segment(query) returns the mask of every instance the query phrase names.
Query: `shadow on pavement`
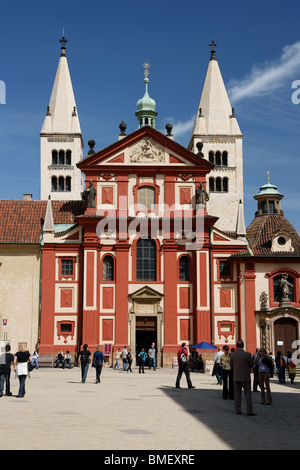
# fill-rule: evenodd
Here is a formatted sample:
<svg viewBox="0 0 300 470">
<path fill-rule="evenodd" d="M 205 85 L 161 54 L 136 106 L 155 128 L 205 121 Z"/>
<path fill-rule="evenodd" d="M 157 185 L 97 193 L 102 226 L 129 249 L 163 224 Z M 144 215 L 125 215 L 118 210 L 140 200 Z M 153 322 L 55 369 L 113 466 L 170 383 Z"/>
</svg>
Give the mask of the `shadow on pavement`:
<svg viewBox="0 0 300 470">
<path fill-rule="evenodd" d="M 223 400 L 222 395 L 222 386 L 215 385 L 215 389 L 198 388 L 188 389 L 183 377 L 181 384 L 181 389 L 163 386 L 159 388 L 178 405 L 182 406 L 182 413 L 189 413 L 216 434 L 220 439 L 234 450 L 298 450 L 300 446 L 300 407 L 299 394 L 295 389 L 300 390 L 300 384 L 296 383 L 292 384 L 288 383 L 282 385 L 271 383 L 271 387 L 273 402 L 271 406 L 261 405 L 260 392 L 252 393 L 253 407 L 258 416 L 253 417 L 247 416 L 244 394 L 242 398 L 242 415 L 235 415 L 234 400 Z M 209 379 L 205 383 L 205 376 L 202 385 L 212 385 Z M 280 387 L 280 391 L 272 391 L 272 384 L 274 388 Z"/>
</svg>

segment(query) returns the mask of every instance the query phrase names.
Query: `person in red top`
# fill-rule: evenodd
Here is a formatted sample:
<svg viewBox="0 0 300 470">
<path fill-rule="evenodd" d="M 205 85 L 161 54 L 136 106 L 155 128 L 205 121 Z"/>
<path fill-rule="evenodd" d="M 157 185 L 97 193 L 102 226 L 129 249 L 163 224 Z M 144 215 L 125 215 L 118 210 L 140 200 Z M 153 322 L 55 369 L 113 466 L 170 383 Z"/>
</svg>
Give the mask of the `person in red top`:
<svg viewBox="0 0 300 470">
<path fill-rule="evenodd" d="M 188 367 L 189 353 L 188 349 L 186 347 L 186 343 L 182 343 L 182 344 L 178 351 L 178 363 L 179 367 L 176 382 L 176 388 L 181 388 L 180 386 L 180 382 L 182 374 L 185 373 L 188 387 L 189 389 L 194 388 L 196 387 L 194 386 L 193 386 L 191 381 Z"/>
</svg>

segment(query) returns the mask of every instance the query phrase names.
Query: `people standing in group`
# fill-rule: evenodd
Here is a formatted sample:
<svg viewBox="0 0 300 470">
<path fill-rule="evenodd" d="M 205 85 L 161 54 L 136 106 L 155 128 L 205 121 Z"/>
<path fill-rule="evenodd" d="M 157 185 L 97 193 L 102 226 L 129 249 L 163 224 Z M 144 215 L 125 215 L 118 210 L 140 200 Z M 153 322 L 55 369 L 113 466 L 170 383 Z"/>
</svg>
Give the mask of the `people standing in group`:
<svg viewBox="0 0 300 470">
<path fill-rule="evenodd" d="M 258 366 L 258 380 L 261 391 L 261 404 L 272 405 L 272 396 L 270 387 L 269 376 L 270 360 L 265 349 L 263 348 L 258 351 L 257 356 L 255 360 Z M 265 391 L 266 389 L 267 401 L 265 399 Z"/>
<path fill-rule="evenodd" d="M 65 369 L 67 364 L 69 364 L 69 368 L 71 369 L 72 368 L 71 359 L 71 355 L 69 351 L 66 351 L 66 355 L 65 353 L 64 358 L 63 368 Z"/>
<path fill-rule="evenodd" d="M 258 363 L 256 360 L 258 356 L 259 350 L 259 348 L 256 348 L 256 350 L 252 357 L 253 363 L 253 369 L 252 367 L 253 375 L 253 392 L 258 392 L 257 388 L 259 384 L 258 377 Z"/>
<path fill-rule="evenodd" d="M 127 371 L 128 363 L 127 355 L 128 353 L 127 346 L 125 345 L 121 352 L 121 355 L 123 367 L 123 371 Z"/>
<path fill-rule="evenodd" d="M 279 383 L 282 383 L 280 384 L 286 383 L 286 377 L 285 379 L 287 365 L 285 360 L 280 350 L 279 352 L 278 350 L 275 360 L 276 367 Z"/>
<path fill-rule="evenodd" d="M 139 373 L 145 373 L 144 370 L 145 365 L 146 363 L 147 357 L 147 353 L 146 353 L 144 348 L 142 348 L 138 356 L 139 358 Z"/>
<path fill-rule="evenodd" d="M 6 344 L 5 349 L 5 367 L 6 371 L 5 378 L 5 395 L 7 396 L 11 396 L 12 394 L 10 387 L 11 367 L 13 366 L 14 360 L 14 355 L 10 352 L 12 347 L 8 344 Z"/>
<path fill-rule="evenodd" d="M 119 362 L 121 354 L 119 347 L 115 353 L 115 360 L 114 369 L 116 369 L 117 367 L 118 371 L 120 367 L 119 366 Z"/>
<path fill-rule="evenodd" d="M 290 353 L 289 351 L 287 354 L 287 359 L 288 371 L 289 377 L 291 381 L 291 384 L 293 384 L 296 376 L 296 365 L 293 360 L 291 351 Z"/>
<path fill-rule="evenodd" d="M 23 398 L 24 397 L 26 392 L 25 387 L 26 380 L 28 373 L 28 362 L 30 361 L 31 363 L 31 356 L 24 343 L 20 343 L 19 349 L 17 353 L 15 354 L 14 363 L 14 371 L 17 373 L 19 381 L 19 388 L 17 397 L 19 398 Z"/>
<path fill-rule="evenodd" d="M 38 368 L 38 359 L 39 355 L 38 355 L 37 351 L 34 351 L 34 352 L 31 357 L 32 357 L 32 359 L 31 364 L 33 368 L 34 364 L 37 370 Z"/>
<path fill-rule="evenodd" d="M 129 372 L 133 373 L 132 369 L 131 368 L 133 360 L 131 349 L 129 348 L 127 356 L 128 363 L 127 372 Z"/>
<path fill-rule="evenodd" d="M 152 342 L 151 346 L 148 351 L 149 361 L 149 371 L 151 368 L 151 366 L 153 366 L 153 370 L 156 371 L 156 349 L 155 344 L 156 343 Z"/>
<path fill-rule="evenodd" d="M 100 379 L 101 374 L 103 365 L 103 362 L 107 362 L 103 353 L 101 350 L 101 349 L 100 345 L 97 345 L 96 350 L 93 355 L 93 357 L 92 366 L 95 367 L 96 374 L 96 378 L 95 383 L 96 384 L 100 383 L 101 380 Z"/>
<path fill-rule="evenodd" d="M 84 343 L 83 348 L 84 349 L 79 352 L 78 361 L 78 365 L 82 366 L 81 367 L 81 375 L 82 383 L 85 383 L 86 381 L 87 376 L 90 362 L 91 362 L 91 353 L 88 349 L 88 345 Z"/>
<path fill-rule="evenodd" d="M 195 388 L 195 386 L 193 386 L 191 381 L 188 367 L 189 357 L 190 356 L 188 348 L 186 347 L 186 343 L 182 343 L 182 344 L 178 351 L 178 372 L 176 380 L 176 388 L 181 388 L 180 385 L 180 381 L 183 373 L 184 373 L 186 377 L 187 383 L 189 389 Z"/>
<path fill-rule="evenodd" d="M 234 393 L 235 411 L 238 415 L 242 414 L 241 409 L 241 400 L 242 390 L 244 390 L 245 400 L 246 398 L 247 415 L 252 416 L 256 416 L 253 410 L 251 390 L 251 382 L 250 371 L 253 366 L 253 361 L 249 352 L 244 351 L 244 342 L 240 339 L 236 343 L 237 350 L 230 355 L 230 365 L 233 370 Z"/>
<path fill-rule="evenodd" d="M 220 362 L 222 369 L 223 392 L 223 398 L 233 400 L 234 396 L 233 377 L 233 371 L 230 365 L 230 359 L 229 348 L 226 344 L 223 348 L 224 353 L 222 354 L 220 358 Z"/>
<path fill-rule="evenodd" d="M 215 357 L 214 361 L 214 375 L 216 376 L 218 385 L 219 384 L 222 385 L 222 370 L 220 362 L 220 358 L 223 354 L 222 349 L 218 347 L 218 351 Z"/>
</svg>

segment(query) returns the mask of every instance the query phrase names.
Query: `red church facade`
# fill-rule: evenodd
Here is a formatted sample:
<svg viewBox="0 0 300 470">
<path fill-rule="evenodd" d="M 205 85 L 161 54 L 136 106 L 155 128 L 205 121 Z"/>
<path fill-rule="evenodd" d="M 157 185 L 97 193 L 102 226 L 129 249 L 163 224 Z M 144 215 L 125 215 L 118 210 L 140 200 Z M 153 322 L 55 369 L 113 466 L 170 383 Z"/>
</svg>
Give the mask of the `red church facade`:
<svg viewBox="0 0 300 470">
<path fill-rule="evenodd" d="M 197 191 L 206 187 L 206 175 L 214 165 L 184 148 L 151 127 L 145 126 L 110 146 L 83 159 L 78 166 L 85 176 L 86 184 L 84 213 L 76 217 L 76 223 L 62 233 L 55 233 L 54 226 L 44 233 L 42 277 L 42 294 L 40 354 L 48 354 L 63 347 L 75 353 L 82 344 L 87 343 L 91 350 L 98 344 L 107 345 L 113 351 L 126 345 L 137 351 L 143 347 L 148 348 L 153 340 L 157 346 L 159 364 L 170 366 L 180 343 L 184 341 L 191 345 L 202 340 L 222 345 L 226 343 L 233 344 L 241 334 L 241 300 L 239 294 L 239 263 L 232 264 L 229 257 L 246 250 L 246 240 L 230 237 L 213 227 L 217 219 L 206 212 L 205 191 L 198 200 Z M 252 311 L 247 320 L 248 344 L 256 347 L 255 317 Z M 246 297 L 253 298 L 253 286 L 251 270 L 244 273 Z M 251 310 L 251 300 L 245 302 Z"/>
</svg>

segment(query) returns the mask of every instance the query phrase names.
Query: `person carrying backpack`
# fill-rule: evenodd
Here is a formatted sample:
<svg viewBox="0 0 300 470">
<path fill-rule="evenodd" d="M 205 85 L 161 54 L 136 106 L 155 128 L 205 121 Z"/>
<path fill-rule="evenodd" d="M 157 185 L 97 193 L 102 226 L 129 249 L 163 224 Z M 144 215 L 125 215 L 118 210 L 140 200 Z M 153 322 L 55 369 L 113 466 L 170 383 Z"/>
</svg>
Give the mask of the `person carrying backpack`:
<svg viewBox="0 0 300 470">
<path fill-rule="evenodd" d="M 87 349 L 89 345 L 85 344 L 83 346 L 83 350 L 80 351 L 79 356 L 79 362 L 81 366 L 81 371 L 82 383 L 85 383 L 89 367 L 89 365 L 91 361 L 91 352 Z"/>
<path fill-rule="evenodd" d="M 180 381 L 183 373 L 184 373 L 186 377 L 187 383 L 189 389 L 195 388 L 195 386 L 193 386 L 191 381 L 188 367 L 189 353 L 188 349 L 186 347 L 186 343 L 182 343 L 182 344 L 178 351 L 178 362 L 179 366 L 178 371 L 176 382 L 176 388 L 181 388 L 180 385 Z"/>
</svg>

